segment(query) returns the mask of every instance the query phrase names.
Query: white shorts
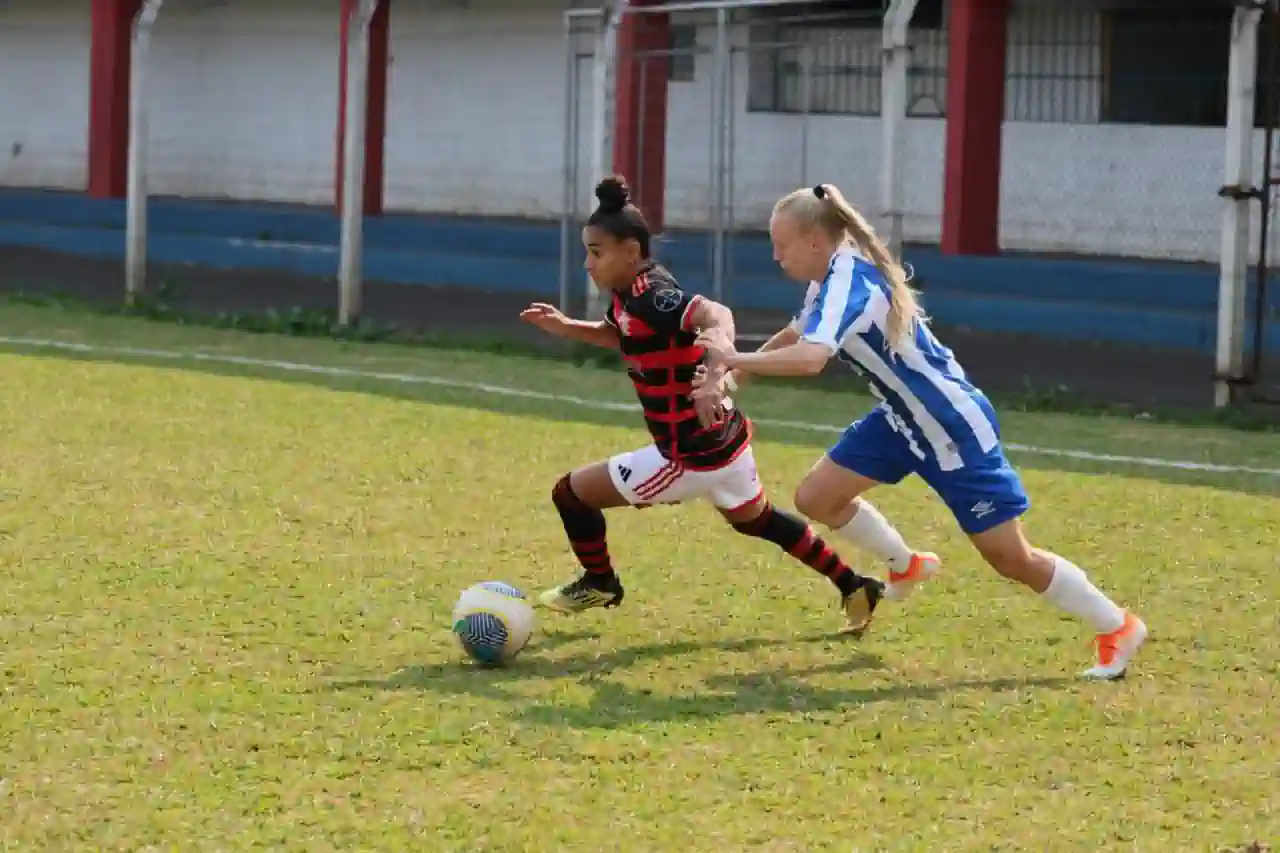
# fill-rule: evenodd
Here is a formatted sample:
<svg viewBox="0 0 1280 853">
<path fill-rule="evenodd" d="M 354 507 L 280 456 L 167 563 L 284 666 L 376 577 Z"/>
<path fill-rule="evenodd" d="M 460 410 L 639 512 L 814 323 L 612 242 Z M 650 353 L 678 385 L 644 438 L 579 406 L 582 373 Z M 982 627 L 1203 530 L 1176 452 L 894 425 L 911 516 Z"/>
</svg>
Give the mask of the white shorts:
<svg viewBox="0 0 1280 853">
<path fill-rule="evenodd" d="M 709 471 L 684 469 L 680 464 L 667 460 L 653 444 L 641 449 L 616 455 L 609 459 L 608 468 L 612 481 L 620 494 L 633 506 L 678 503 L 693 499 L 706 499 L 719 509 L 732 511 L 743 508 L 759 500 L 763 494 L 751 446 L 745 447 L 734 460 L 723 468 Z"/>
</svg>

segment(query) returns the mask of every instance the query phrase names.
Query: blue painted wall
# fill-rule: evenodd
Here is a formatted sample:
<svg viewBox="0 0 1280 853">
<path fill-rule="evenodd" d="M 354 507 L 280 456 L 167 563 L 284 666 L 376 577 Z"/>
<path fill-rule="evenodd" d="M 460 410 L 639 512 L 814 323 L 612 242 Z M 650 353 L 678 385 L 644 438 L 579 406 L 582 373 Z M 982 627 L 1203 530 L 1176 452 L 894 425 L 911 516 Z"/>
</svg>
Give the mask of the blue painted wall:
<svg viewBox="0 0 1280 853">
<path fill-rule="evenodd" d="M 1092 339 L 1212 351 L 1216 324 L 1217 270 L 1209 265 L 1040 258 L 1032 257 L 950 258 L 929 247 L 910 247 L 906 256 L 924 293 L 927 311 L 941 324 L 1073 339 Z M 558 291 L 559 229 L 552 224 L 389 214 L 366 222 L 365 276 L 385 281 L 527 291 L 554 297 Z M 312 208 L 155 199 L 149 205 L 151 259 L 228 268 L 266 268 L 329 276 L 337 274 L 339 222 L 331 212 Z M 89 256 L 124 257 L 124 204 L 55 192 L 1 191 L 0 196 L 0 244 L 32 245 Z M 797 286 L 780 278 L 763 235 L 735 235 L 730 242 L 725 301 L 735 308 L 793 309 L 800 298 Z M 705 233 L 668 234 L 658 252 L 689 289 L 710 291 L 710 240 Z M 1268 351 L 1280 353 L 1280 278 L 1269 289 Z M 571 249 L 576 263 L 581 256 L 575 232 Z"/>
</svg>

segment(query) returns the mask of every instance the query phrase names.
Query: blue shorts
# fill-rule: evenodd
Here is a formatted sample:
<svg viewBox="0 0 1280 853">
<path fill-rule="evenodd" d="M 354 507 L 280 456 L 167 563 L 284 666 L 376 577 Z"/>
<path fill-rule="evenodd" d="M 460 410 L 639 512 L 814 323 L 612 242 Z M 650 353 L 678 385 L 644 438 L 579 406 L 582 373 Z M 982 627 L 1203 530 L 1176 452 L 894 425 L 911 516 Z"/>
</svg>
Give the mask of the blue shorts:
<svg viewBox="0 0 1280 853">
<path fill-rule="evenodd" d="M 985 456 L 956 470 L 942 471 L 932 458 L 923 460 L 913 450 L 907 438 L 895 429 L 885 409 L 878 409 L 850 426 L 828 453 L 828 457 L 842 468 L 884 484 L 896 484 L 912 473 L 920 475 L 947 505 L 966 534 L 973 535 L 984 532 L 1024 514 L 1030 507 L 1029 498 L 1019 477 L 998 446 Z"/>
</svg>

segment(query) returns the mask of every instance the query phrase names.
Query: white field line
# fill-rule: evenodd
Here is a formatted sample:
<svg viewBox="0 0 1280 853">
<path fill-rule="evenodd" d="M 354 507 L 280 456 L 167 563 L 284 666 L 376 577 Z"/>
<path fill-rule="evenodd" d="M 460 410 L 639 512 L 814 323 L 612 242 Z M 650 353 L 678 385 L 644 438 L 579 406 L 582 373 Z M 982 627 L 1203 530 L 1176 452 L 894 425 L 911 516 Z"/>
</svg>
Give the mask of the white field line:
<svg viewBox="0 0 1280 853">
<path fill-rule="evenodd" d="M 226 354 L 101 345 L 37 338 L 0 336 L 0 345 L 12 347 L 159 360 L 199 362 L 258 368 L 292 373 L 382 381 L 408 385 L 422 385 L 465 390 L 488 395 L 537 400 L 605 411 L 640 412 L 639 404 L 614 402 L 422 374 L 374 371 Z M 1005 442 L 1005 448 L 1017 453 L 1154 468 L 1234 474 L 1249 474 L 1280 478 L 1280 469 L 1209 463 L 1155 457 L 1120 455 Z M 844 427 L 800 421 L 752 418 L 754 422 L 762 426 L 828 434 L 840 434 Z"/>
</svg>

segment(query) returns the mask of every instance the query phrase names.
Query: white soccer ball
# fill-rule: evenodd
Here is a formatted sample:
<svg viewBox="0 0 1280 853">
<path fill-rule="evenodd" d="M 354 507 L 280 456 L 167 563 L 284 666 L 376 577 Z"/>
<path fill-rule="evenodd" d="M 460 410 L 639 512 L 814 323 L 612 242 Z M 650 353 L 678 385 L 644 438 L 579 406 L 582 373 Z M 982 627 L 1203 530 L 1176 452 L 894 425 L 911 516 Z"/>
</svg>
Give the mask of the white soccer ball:
<svg viewBox="0 0 1280 853">
<path fill-rule="evenodd" d="M 453 632 L 468 655 L 478 662 L 488 665 L 499 665 L 511 662 L 527 644 L 535 626 L 535 612 L 524 593 L 509 584 L 495 581 L 488 581 L 473 585 L 462 592 L 453 610 Z"/>
</svg>

